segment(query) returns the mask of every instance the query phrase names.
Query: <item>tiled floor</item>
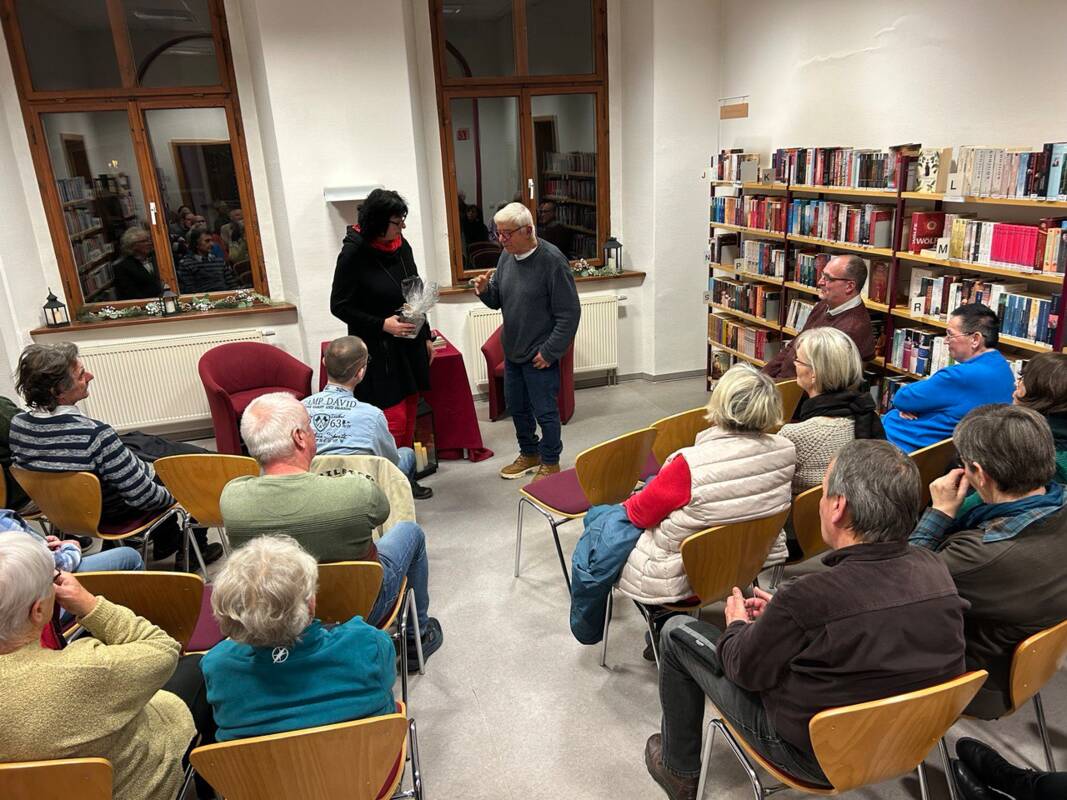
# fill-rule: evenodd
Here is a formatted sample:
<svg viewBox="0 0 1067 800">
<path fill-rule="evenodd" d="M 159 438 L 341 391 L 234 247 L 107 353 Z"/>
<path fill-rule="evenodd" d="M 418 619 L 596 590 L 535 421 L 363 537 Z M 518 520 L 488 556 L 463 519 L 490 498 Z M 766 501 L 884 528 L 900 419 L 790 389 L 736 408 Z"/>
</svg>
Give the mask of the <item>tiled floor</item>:
<svg viewBox="0 0 1067 800">
<path fill-rule="evenodd" d="M 485 443 L 497 456 L 483 463 L 443 462 L 438 473 L 424 482 L 436 491 L 432 500 L 417 502 L 418 520 L 426 530 L 431 562 L 431 613 L 440 619 L 446 636 L 443 648 L 429 661 L 426 675 L 413 677 L 410 709 L 417 720 L 427 796 L 436 800 L 531 800 L 543 798 L 662 800 L 665 796 L 645 773 L 642 757 L 645 738 L 658 729 L 659 713 L 655 666 L 641 659 L 643 623 L 633 605 L 617 602 L 607 669 L 599 666 L 599 647 L 582 646 L 569 634 L 569 601 L 546 523 L 535 514 L 526 514 L 522 577 L 512 576 L 518 481 L 502 481 L 495 473 L 516 455 L 511 421 L 488 422 L 484 403 L 478 409 Z M 564 429 L 565 467 L 585 447 L 706 402 L 703 378 L 661 383 L 633 382 L 579 391 L 575 416 Z M 1015 760 L 1043 763 L 1032 710 L 1029 706 L 1014 716 L 995 723 L 960 722 L 949 738 L 966 734 L 989 740 Z M 752 797 L 746 778 L 726 747 L 715 747 L 707 797 L 740 800 Z M 1067 682 L 1061 670 L 1043 694 L 1058 758 L 1067 765 Z M 919 798 L 918 779 L 910 777 L 851 793 L 852 798 Z M 935 752 L 929 760 L 933 798 L 948 797 Z M 569 553 L 582 529 L 579 521 L 561 529 L 565 551 Z M 704 617 L 713 621 L 722 610 L 714 606 Z"/>
</svg>

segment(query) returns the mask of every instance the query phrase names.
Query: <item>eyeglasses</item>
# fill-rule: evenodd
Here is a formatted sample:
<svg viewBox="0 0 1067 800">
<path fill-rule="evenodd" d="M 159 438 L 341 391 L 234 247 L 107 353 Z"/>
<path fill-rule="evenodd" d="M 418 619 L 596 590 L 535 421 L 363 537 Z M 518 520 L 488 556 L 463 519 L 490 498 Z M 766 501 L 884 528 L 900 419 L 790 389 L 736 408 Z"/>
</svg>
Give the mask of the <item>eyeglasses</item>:
<svg viewBox="0 0 1067 800">
<path fill-rule="evenodd" d="M 405 226 L 406 222 L 406 217 L 403 217 L 398 220 L 396 219 L 390 219 L 390 224 L 395 225 L 401 227 Z"/>
<path fill-rule="evenodd" d="M 956 338 L 973 336 L 977 331 L 969 333 L 946 333 L 944 338 L 947 340 Z"/>
<path fill-rule="evenodd" d="M 820 281 L 828 282 L 841 281 L 849 281 L 853 279 L 846 277 L 836 277 L 828 274 L 824 272 L 820 277 Z"/>
<path fill-rule="evenodd" d="M 497 228 L 497 236 L 499 240 L 504 241 L 510 240 L 514 234 L 531 226 L 521 226 L 521 227 L 509 230 Z"/>
<path fill-rule="evenodd" d="M 803 361 L 798 358 L 794 358 L 794 362 L 795 364 L 799 364 L 806 367 L 810 369 L 811 365 L 806 362 Z"/>
</svg>

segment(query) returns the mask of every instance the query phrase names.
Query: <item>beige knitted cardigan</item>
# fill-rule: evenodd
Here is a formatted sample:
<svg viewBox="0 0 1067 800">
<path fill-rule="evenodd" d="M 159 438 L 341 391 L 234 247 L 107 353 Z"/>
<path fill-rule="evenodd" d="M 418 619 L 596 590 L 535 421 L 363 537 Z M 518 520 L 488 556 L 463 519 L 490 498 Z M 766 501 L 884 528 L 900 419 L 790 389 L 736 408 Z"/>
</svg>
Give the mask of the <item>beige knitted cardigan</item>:
<svg viewBox="0 0 1067 800">
<path fill-rule="evenodd" d="M 825 472 L 831 461 L 843 447 L 854 439 L 855 421 L 851 418 L 812 417 L 806 421 L 784 425 L 778 433 L 793 442 L 796 449 L 796 468 L 793 476 L 792 491 L 794 496 L 815 486 L 821 485 Z"/>
</svg>

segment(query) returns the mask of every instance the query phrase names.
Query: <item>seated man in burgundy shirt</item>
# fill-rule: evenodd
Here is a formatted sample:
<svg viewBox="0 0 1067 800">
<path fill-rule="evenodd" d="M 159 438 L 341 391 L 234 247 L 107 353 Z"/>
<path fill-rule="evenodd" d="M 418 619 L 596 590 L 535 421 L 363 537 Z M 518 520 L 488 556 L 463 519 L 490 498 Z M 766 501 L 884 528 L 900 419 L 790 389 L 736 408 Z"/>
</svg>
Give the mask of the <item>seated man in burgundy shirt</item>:
<svg viewBox="0 0 1067 800">
<path fill-rule="evenodd" d="M 860 294 L 867 278 L 867 268 L 865 263 L 858 255 L 839 255 L 831 259 L 826 265 L 818 281 L 819 301 L 812 310 L 802 330 L 823 327 L 834 327 L 846 333 L 855 343 L 864 362 L 874 359 L 876 342 L 872 332 L 869 315 Z M 796 378 L 795 364 L 796 351 L 795 338 L 763 367 L 763 372 L 776 380 L 787 380 Z"/>
<path fill-rule="evenodd" d="M 822 559 L 827 568 L 786 582 L 773 596 L 757 589 L 753 598 L 745 598 L 736 587 L 725 605 L 726 630 L 681 614 L 668 621 L 661 634 L 660 698 L 663 712 L 661 732 L 649 738 L 644 756 L 649 772 L 672 800 L 695 799 L 699 775 L 705 696 L 758 753 L 790 775 L 816 785 L 829 785 L 812 749 L 808 731 L 809 720 L 822 710 L 879 699 L 928 687 L 954 678 L 965 672 L 963 614 L 968 604 L 960 598 L 947 568 L 934 554 L 908 545 L 920 504 L 920 478 L 915 464 L 895 446 L 880 440 L 853 440 L 841 450 L 824 477 L 820 514 L 822 537 L 832 551 Z"/>
</svg>

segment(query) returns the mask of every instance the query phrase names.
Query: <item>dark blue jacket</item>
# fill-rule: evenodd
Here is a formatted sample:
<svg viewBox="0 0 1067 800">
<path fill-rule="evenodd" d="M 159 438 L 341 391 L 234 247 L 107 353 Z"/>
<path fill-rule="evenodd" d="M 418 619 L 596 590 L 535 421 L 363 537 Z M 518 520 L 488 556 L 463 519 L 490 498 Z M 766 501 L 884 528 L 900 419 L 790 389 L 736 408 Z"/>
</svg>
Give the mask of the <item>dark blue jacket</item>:
<svg viewBox="0 0 1067 800">
<path fill-rule="evenodd" d="M 622 505 L 601 505 L 592 507 L 584 519 L 585 529 L 577 544 L 572 557 L 570 626 L 574 636 L 582 644 L 597 644 L 602 638 L 608 595 L 643 530 L 631 524 Z"/>
</svg>

